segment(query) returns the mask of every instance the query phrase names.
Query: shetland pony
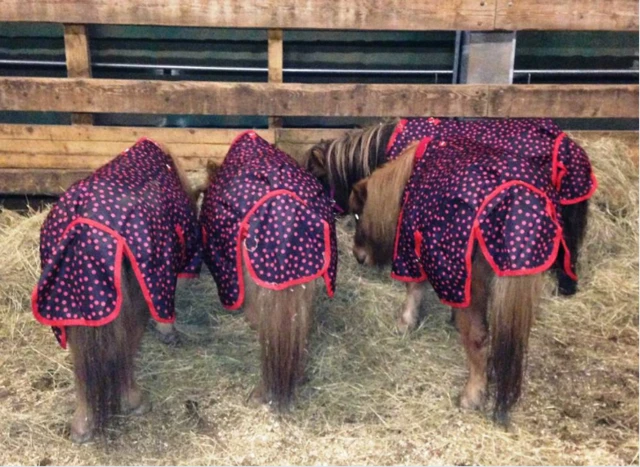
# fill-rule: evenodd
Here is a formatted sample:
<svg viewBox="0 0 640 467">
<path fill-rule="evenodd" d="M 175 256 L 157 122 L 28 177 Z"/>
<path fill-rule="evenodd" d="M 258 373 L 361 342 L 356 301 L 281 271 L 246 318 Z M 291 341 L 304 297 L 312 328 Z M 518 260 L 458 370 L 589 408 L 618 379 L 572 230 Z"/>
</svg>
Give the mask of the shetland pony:
<svg viewBox="0 0 640 467">
<path fill-rule="evenodd" d="M 337 254 L 334 217 L 331 201 L 325 197 L 321 186 L 313 176 L 305 171 L 292 159 L 253 132 L 249 131 L 239 135 L 231 146 L 222 165 L 208 164 L 210 185 L 205 192 L 200 217 L 204 246 L 204 260 L 214 277 L 222 305 L 229 310 L 243 310 L 250 327 L 257 331 L 261 352 L 261 381 L 252 393 L 253 399 L 270 405 L 279 411 L 288 409 L 293 401 L 297 385 L 303 380 L 308 351 L 308 340 L 314 313 L 314 300 L 324 281 L 328 295 L 333 296 L 337 263 Z"/>
<path fill-rule="evenodd" d="M 40 250 L 43 273 L 33 292 L 32 301 L 34 316 L 39 322 L 51 326 L 61 346 L 70 348 L 75 378 L 76 408 L 71 424 L 71 440 L 76 443 L 85 443 L 102 430 L 113 414 L 143 414 L 151 408 L 147 397 L 135 382 L 134 361 L 150 316 L 158 323 L 160 333 L 170 336 L 173 332 L 175 286 L 178 277 L 191 277 L 199 271 L 199 243 L 195 205 L 198 193 L 192 189 L 179 162 L 153 142 L 143 139 L 89 177 L 71 186 L 52 209 L 41 230 Z"/>
<path fill-rule="evenodd" d="M 530 330 L 541 292 L 542 277 L 541 272 L 552 264 L 555 244 L 563 248 L 563 242 L 559 239 L 561 227 L 554 215 L 553 204 L 543 192 L 521 181 L 508 181 L 485 199 L 478 211 L 473 226 L 466 230 L 459 221 L 473 215 L 456 190 L 468 180 L 477 181 L 476 175 L 472 175 L 460 184 L 446 185 L 458 170 L 483 164 L 495 168 L 497 160 L 487 158 L 475 165 L 470 163 L 461 169 L 457 163 L 464 153 L 460 144 L 449 144 L 456 147 L 455 152 L 439 157 L 440 145 L 426 141 L 411 144 L 396 160 L 389 162 L 355 185 L 351 194 L 349 207 L 356 219 L 353 253 L 359 263 L 371 266 L 393 263 L 392 277 L 406 282 L 407 292 L 406 299 L 397 317 L 398 328 L 403 332 L 417 328 L 419 307 L 425 293 L 428 278 L 442 301 L 455 307 L 455 320 L 467 358 L 469 377 L 459 399 L 460 407 L 468 409 L 481 409 L 487 394 L 487 375 L 495 376 L 494 420 L 506 424 L 510 410 L 520 397 Z M 510 227 L 533 216 L 542 220 L 543 230 L 532 224 L 529 243 L 501 258 L 501 247 L 513 230 L 519 235 L 519 227 Z M 548 256 L 544 265 L 538 267 L 528 266 L 520 271 L 508 269 L 512 262 L 520 261 L 518 253 L 535 249 L 536 234 L 542 234 L 542 240 L 537 241 L 541 251 Z M 499 213 L 510 213 L 512 221 L 507 223 L 497 239 L 490 236 L 502 228 L 498 225 L 484 224 L 484 220 L 498 212 L 497 223 L 501 218 Z M 425 196 L 440 182 L 445 182 L 444 198 Z M 523 201 L 538 208 L 518 212 Z M 438 162 L 439 168 L 429 171 L 429 161 Z M 435 185 L 428 187 L 419 184 L 428 179 Z M 481 203 L 470 196 L 469 203 Z M 416 213 L 419 219 L 416 224 L 412 218 Z M 458 251 L 463 255 L 455 259 Z"/>
<path fill-rule="evenodd" d="M 581 156 L 578 163 L 589 165 L 584 151 L 562 133 L 555 123 L 547 119 L 484 119 L 469 121 L 449 119 L 424 118 L 420 119 L 405 119 L 374 125 L 367 128 L 351 130 L 335 140 L 319 142 L 306 153 L 306 168 L 320 180 L 326 192 L 331 194 L 340 209 L 347 212 L 349 195 L 355 183 L 369 176 L 378 167 L 397 156 L 410 142 L 419 140 L 426 136 L 439 135 L 445 137 L 457 134 L 465 134 L 471 139 L 477 139 L 487 144 L 502 146 L 510 149 L 515 145 L 527 143 L 532 134 L 540 138 L 549 146 L 547 153 L 541 155 L 554 183 L 552 152 L 565 149 Z M 589 193 L 567 194 L 561 202 L 560 216 L 564 225 L 564 235 L 573 263 L 577 265 L 580 249 L 588 221 L 588 200 L 597 185 L 589 167 L 584 171 L 589 180 L 593 179 L 592 189 Z M 554 269 L 558 280 L 558 292 L 562 295 L 574 295 L 577 290 L 577 282 L 564 272 L 564 252 L 561 251 Z M 512 130 L 511 125 L 515 125 L 517 131 Z M 557 177 L 559 186 L 562 177 Z"/>
</svg>

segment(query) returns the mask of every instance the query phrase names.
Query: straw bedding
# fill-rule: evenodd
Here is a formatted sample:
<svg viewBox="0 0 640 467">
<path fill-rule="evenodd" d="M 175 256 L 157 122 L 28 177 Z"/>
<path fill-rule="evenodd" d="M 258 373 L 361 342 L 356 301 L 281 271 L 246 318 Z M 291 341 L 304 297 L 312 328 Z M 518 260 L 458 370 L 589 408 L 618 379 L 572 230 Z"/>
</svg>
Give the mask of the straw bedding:
<svg viewBox="0 0 640 467">
<path fill-rule="evenodd" d="M 527 380 L 523 399 L 513 412 L 513 426 L 508 432 L 492 424 L 486 413 L 462 412 L 456 406 L 456 398 L 466 376 L 463 351 L 446 309 L 431 291 L 424 309 L 426 316 L 418 331 L 403 339 L 393 332 L 393 317 L 404 296 L 404 286 L 389 279 L 388 271 L 367 270 L 357 265 L 350 252 L 353 226 L 345 219 L 338 228 L 341 256 L 335 300 L 319 296 L 306 384 L 301 389 L 296 410 L 282 417 L 246 401 L 259 377 L 257 339 L 241 317 L 222 311 L 211 277 L 205 272 L 200 279 L 180 284 L 177 307 L 183 344 L 175 349 L 159 343 L 151 333 L 146 336 L 138 366 L 141 385 L 155 388 L 151 396 L 155 409 L 145 417 L 115 419 L 104 438 L 81 448 L 68 441 L 68 424 L 73 408 L 73 378 L 68 353 L 59 349 L 49 329 L 36 323 L 30 313 L 29 294 L 38 277 L 38 234 L 46 212 L 30 212 L 27 216 L 6 210 L 0 211 L 0 464 L 122 464 L 341 464 L 515 464 L 638 464 L 638 169 L 626 154 L 627 147 L 607 138 L 586 146 L 601 186 L 592 201 L 590 223 L 581 261 L 579 294 L 571 298 L 555 297 L 553 281 L 548 277 L 543 301 L 531 339 Z"/>
</svg>

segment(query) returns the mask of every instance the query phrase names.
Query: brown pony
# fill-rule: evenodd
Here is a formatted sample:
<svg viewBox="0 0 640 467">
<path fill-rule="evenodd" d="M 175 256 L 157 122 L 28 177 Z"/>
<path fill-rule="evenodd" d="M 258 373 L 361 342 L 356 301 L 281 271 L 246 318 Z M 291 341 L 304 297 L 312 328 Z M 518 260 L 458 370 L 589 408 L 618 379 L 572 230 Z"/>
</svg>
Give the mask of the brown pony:
<svg viewBox="0 0 640 467">
<path fill-rule="evenodd" d="M 508 413 L 520 396 L 529 335 L 535 310 L 541 291 L 542 278 L 540 274 L 515 277 L 497 277 L 482 253 L 477 252 L 472 263 L 471 303 L 465 308 L 456 308 L 455 319 L 467 357 L 469 376 L 459 400 L 460 406 L 467 409 L 478 409 L 483 406 L 487 392 L 487 375 L 495 375 L 494 417 L 498 422 L 507 423 Z M 354 255 L 360 263 L 368 265 L 384 265 L 392 261 L 396 228 L 404 189 L 411 175 L 416 147 L 416 143 L 407 148 L 397 159 L 384 165 L 370 176 L 356 184 L 350 197 L 350 209 L 356 217 L 356 228 L 353 251 Z M 409 331 L 416 328 L 418 321 L 418 313 L 427 285 L 426 280 L 422 282 L 408 282 L 406 300 L 397 317 L 398 328 L 402 331 Z"/>
<path fill-rule="evenodd" d="M 149 412 L 151 405 L 146 395 L 136 383 L 134 372 L 134 361 L 150 316 L 149 308 L 131 263 L 125 254 L 120 271 L 122 300 L 120 312 L 117 318 L 107 324 L 99 326 L 67 326 L 67 340 L 72 357 L 75 380 L 77 405 L 71 424 L 71 440 L 76 443 L 83 443 L 92 439 L 95 433 L 103 430 L 108 419 L 117 413 L 139 415 Z M 198 189 L 192 188 L 182 167 L 176 157 L 172 157 L 175 167 L 183 188 L 188 195 L 194 210 L 199 193 Z M 175 341 L 175 331 L 171 323 L 157 323 L 157 329 L 164 341 Z"/>
<path fill-rule="evenodd" d="M 313 146 L 305 155 L 306 168 L 318 178 L 327 192 L 331 194 L 338 205 L 345 212 L 349 210 L 349 195 L 357 182 L 371 175 L 375 169 L 387 162 L 386 150 L 399 119 L 390 122 L 381 123 L 362 129 L 355 129 L 332 141 L 323 141 Z M 563 223 L 563 234 L 573 262 L 577 265 L 581 246 L 588 221 L 588 199 L 577 203 L 562 206 L 559 213 Z M 562 295 L 574 295 L 577 290 L 577 282 L 566 274 L 564 268 L 564 251 L 561 250 L 554 268 L 558 282 L 558 292 Z"/>
<path fill-rule="evenodd" d="M 323 286 L 319 279 L 280 290 L 274 290 L 258 285 L 248 272 L 246 262 L 243 261 L 242 270 L 245 286 L 244 301 L 242 307 L 247 321 L 252 330 L 257 331 L 260 348 L 261 372 L 261 382 L 252 390 L 250 398 L 256 402 L 270 405 L 278 411 L 284 411 L 289 409 L 294 399 L 296 388 L 305 378 L 304 372 L 308 355 L 308 340 L 314 317 L 314 300 L 318 292 Z M 209 161 L 207 167 L 210 185 L 215 183 L 217 174 L 221 167 L 213 161 Z M 247 246 L 243 242 L 241 255 L 245 258 Z"/>
</svg>

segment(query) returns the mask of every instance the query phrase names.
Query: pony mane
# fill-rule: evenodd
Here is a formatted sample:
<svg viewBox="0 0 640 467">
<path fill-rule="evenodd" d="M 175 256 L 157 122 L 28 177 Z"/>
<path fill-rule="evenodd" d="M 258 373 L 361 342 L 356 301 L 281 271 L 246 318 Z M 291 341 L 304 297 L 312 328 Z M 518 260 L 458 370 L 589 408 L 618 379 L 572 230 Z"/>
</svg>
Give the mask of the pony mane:
<svg viewBox="0 0 640 467">
<path fill-rule="evenodd" d="M 353 130 L 328 144 L 325 155 L 327 176 L 331 186 L 341 188 L 348 193 L 356 182 L 371 175 L 374 170 L 386 162 L 386 148 L 389 140 L 397 124 L 397 119 L 389 123 L 382 123 L 362 129 Z"/>
<path fill-rule="evenodd" d="M 402 206 L 402 199 L 405 188 L 413 171 L 414 157 L 419 142 L 415 142 L 410 145 L 394 160 L 387 163 L 372 173 L 367 182 L 367 198 L 365 206 L 365 210 L 370 221 L 369 225 L 372 230 L 369 234 L 374 238 L 380 240 L 389 238 L 393 241 L 400 211 Z"/>
</svg>

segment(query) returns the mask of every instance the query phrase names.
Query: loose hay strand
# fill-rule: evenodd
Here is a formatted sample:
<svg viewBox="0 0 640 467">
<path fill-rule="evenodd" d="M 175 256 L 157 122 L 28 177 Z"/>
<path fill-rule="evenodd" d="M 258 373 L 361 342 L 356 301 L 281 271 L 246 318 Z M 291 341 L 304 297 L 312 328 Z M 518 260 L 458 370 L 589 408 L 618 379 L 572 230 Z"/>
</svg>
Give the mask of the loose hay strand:
<svg viewBox="0 0 640 467">
<path fill-rule="evenodd" d="M 69 355 L 59 349 L 49 329 L 36 323 L 30 313 L 29 294 L 39 275 L 38 230 L 48 211 L 30 211 L 27 216 L 0 209 L 0 447 L 0 464 L 120 465 L 135 464 L 191 465 L 220 464 L 426 464 L 439 465 L 464 464 L 513 465 L 638 464 L 638 173 L 623 144 L 607 138 L 584 146 L 590 156 L 600 185 L 591 203 L 590 222 L 582 252 L 579 293 L 571 299 L 555 296 L 553 279 L 548 276 L 542 306 L 531 338 L 528 373 L 523 399 L 514 411 L 514 430 L 508 433 L 490 423 L 486 415 L 458 411 L 454 402 L 467 374 L 457 332 L 448 323 L 449 313 L 431 291 L 424 307 L 427 315 L 419 330 L 404 339 L 393 334 L 393 315 L 404 299 L 404 286 L 389 279 L 388 271 L 363 269 L 351 256 L 352 221 L 346 218 L 338 223 L 340 258 L 336 298 L 319 297 L 308 372 L 309 381 L 301 387 L 297 409 L 283 418 L 246 404 L 247 396 L 259 378 L 258 341 L 241 317 L 222 311 L 211 278 L 205 270 L 200 279 L 179 284 L 177 303 L 179 329 L 183 331 L 185 345 L 169 349 L 147 335 L 138 365 L 141 382 L 151 393 L 155 410 L 144 417 L 116 419 L 105 440 L 81 449 L 69 444 L 66 429 L 74 401 Z"/>
</svg>

